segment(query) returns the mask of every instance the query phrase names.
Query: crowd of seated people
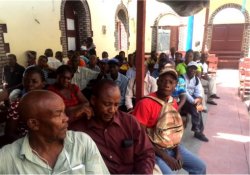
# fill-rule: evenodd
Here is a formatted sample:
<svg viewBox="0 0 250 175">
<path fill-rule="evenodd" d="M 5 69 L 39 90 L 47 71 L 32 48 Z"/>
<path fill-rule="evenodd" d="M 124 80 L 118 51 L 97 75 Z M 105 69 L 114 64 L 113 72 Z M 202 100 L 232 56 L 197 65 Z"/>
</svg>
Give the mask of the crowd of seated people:
<svg viewBox="0 0 250 175">
<path fill-rule="evenodd" d="M 34 126 L 27 125 L 27 120 L 20 117 L 23 113 L 18 110 L 20 101 L 31 91 L 44 89 L 39 93 L 44 94 L 53 92 L 55 98 L 61 99 L 63 103 L 63 112 L 67 117 L 68 128 L 71 130 L 88 133 L 97 146 L 109 172 L 113 174 L 129 174 L 133 173 L 146 174 L 152 174 L 155 164 L 159 165 L 162 172 L 171 172 L 183 168 L 192 173 L 205 174 L 205 164 L 199 159 L 193 157 L 197 162 L 201 169 L 196 171 L 185 167 L 185 162 L 174 166 L 174 159 L 179 161 L 180 157 L 175 157 L 169 158 L 164 156 L 158 151 L 156 151 L 154 145 L 147 136 L 146 128 L 154 125 L 143 123 L 141 118 L 144 110 L 149 111 L 145 106 L 139 106 L 141 99 L 135 99 L 136 70 L 135 66 L 136 60 L 136 53 L 128 54 L 128 61 L 124 51 L 120 52 L 111 59 L 106 51 L 104 50 L 100 59 L 95 50 L 96 47 L 91 38 L 81 46 L 81 51 L 68 51 L 65 59 L 62 52 L 58 51 L 54 59 L 52 49 L 46 49 L 44 55 L 40 55 L 36 61 L 36 51 L 27 51 L 27 61 L 28 65 L 26 69 L 23 68 L 23 76 L 16 77 L 20 80 L 16 83 L 19 91 L 8 92 L 11 103 L 7 106 L 9 110 L 6 119 L 6 125 L 4 134 L 1 138 L 1 146 L 11 143 L 20 138 L 25 136 L 29 131 L 34 132 Z M 152 52 L 150 57 L 145 62 L 144 96 L 155 94 L 154 96 L 159 98 L 165 93 L 169 94 L 163 98 L 174 97 L 176 104 L 175 108 L 183 117 L 190 113 L 192 124 L 192 130 L 194 133 L 194 137 L 204 142 L 208 142 L 208 138 L 204 135 L 204 127 L 202 119 L 202 112 L 205 112 L 204 99 L 204 90 L 202 86 L 208 84 L 209 90 L 208 95 L 210 99 L 219 98 L 216 94 L 215 80 L 208 76 L 205 53 L 195 55 L 192 50 L 188 50 L 183 58 L 182 53 L 175 50 L 175 48 L 171 48 L 171 54 L 162 53 Z M 176 77 L 170 81 L 159 77 L 165 69 L 170 69 L 176 71 Z M 16 58 L 12 54 L 7 57 L 10 61 L 9 66 L 16 65 Z M 155 112 L 156 116 L 148 116 L 148 120 L 152 117 L 157 117 L 161 108 L 159 106 Z M 169 90 L 169 82 L 175 82 Z M 53 169 L 55 164 L 48 165 Z M 167 166 L 159 164 L 163 161 Z M 6 100 L 6 94 L 2 99 Z M 41 158 L 39 153 L 38 157 Z"/>
</svg>

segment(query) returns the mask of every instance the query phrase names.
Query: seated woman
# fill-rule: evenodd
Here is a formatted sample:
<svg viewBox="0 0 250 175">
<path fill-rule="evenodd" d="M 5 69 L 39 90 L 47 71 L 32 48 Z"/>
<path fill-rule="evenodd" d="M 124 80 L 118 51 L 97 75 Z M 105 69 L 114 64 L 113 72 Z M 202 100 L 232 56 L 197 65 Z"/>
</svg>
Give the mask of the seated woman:
<svg viewBox="0 0 250 175">
<path fill-rule="evenodd" d="M 74 75 L 70 66 L 68 65 L 63 65 L 57 68 L 56 72 L 57 76 L 56 83 L 52 85 L 49 85 L 47 89 L 54 92 L 60 96 L 61 96 L 64 101 L 66 109 L 65 110 L 66 113 L 69 118 L 69 124 L 73 123 L 75 121 L 79 120 L 82 116 L 87 116 L 88 118 L 92 116 L 92 111 L 89 104 L 88 100 L 86 98 L 81 92 L 78 86 L 74 84 L 71 84 L 71 80 L 73 76 Z"/>
<path fill-rule="evenodd" d="M 17 110 L 19 104 L 20 98 L 23 95 L 27 92 L 34 90 L 43 89 L 45 85 L 45 79 L 44 74 L 42 70 L 36 66 L 32 66 L 32 67 L 27 68 L 25 72 L 24 71 L 23 82 L 23 91 L 18 91 L 21 92 L 16 100 L 11 102 L 10 107 L 8 111 L 7 119 L 5 129 L 5 133 L 2 137 L 1 135 L 0 143 L 0 147 L 4 145 L 12 142 L 19 138 L 23 137 L 27 132 L 25 123 L 20 119 L 19 114 Z"/>
</svg>

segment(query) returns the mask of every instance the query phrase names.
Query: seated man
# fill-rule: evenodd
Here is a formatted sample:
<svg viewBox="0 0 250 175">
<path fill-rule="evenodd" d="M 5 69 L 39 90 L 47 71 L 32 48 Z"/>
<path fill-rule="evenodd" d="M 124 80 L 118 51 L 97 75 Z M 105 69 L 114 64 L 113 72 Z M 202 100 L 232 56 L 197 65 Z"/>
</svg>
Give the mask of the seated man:
<svg viewBox="0 0 250 175">
<path fill-rule="evenodd" d="M 190 174 L 206 174 L 206 167 L 203 161 L 201 160 L 189 151 L 182 145 L 178 144 L 172 147 L 166 148 L 159 147 L 157 144 L 154 144 L 154 148 L 156 153 L 156 163 L 160 168 L 163 174 L 173 174 L 173 171 L 178 170 L 182 168 L 186 170 Z M 144 98 L 139 101 L 135 107 L 134 114 L 140 123 L 143 128 L 154 128 L 156 125 L 160 114 L 162 109 L 162 105 L 150 98 Z M 178 108 L 177 104 L 175 100 L 171 103 L 168 102 L 171 97 L 171 95 L 174 90 L 177 83 L 178 76 L 176 71 L 170 68 L 166 68 L 162 70 L 157 81 L 158 89 L 157 91 L 148 95 L 161 100 L 159 101 L 167 102 L 175 108 Z M 170 142 L 174 142 L 174 140 L 170 140 Z"/>
<path fill-rule="evenodd" d="M 192 125 L 192 131 L 194 131 L 194 137 L 202 141 L 208 142 L 208 140 L 204 134 L 203 133 L 204 128 L 202 116 L 201 111 L 203 110 L 202 103 L 203 98 L 202 93 L 202 86 L 200 80 L 196 75 L 196 71 L 198 67 L 196 62 L 192 61 L 187 65 L 187 73 L 182 76 L 185 78 L 186 86 L 186 91 L 187 99 L 182 109 L 182 113 L 184 111 L 190 114 L 191 115 Z"/>
<path fill-rule="evenodd" d="M 211 99 L 217 99 L 221 98 L 217 96 L 216 91 L 217 93 L 216 86 L 216 77 L 210 76 L 209 77 L 208 70 L 208 66 L 206 62 L 207 62 L 208 55 L 204 53 L 203 54 L 202 52 L 201 57 L 200 63 L 202 67 L 201 80 L 201 82 L 203 86 L 207 86 L 208 88 L 208 98 L 207 103 L 209 104 L 216 105 L 218 104 Z"/>
<path fill-rule="evenodd" d="M 8 93 L 15 89 L 21 89 L 22 81 L 22 76 L 25 70 L 25 68 L 17 63 L 17 60 L 16 55 L 12 54 L 9 54 L 7 57 L 9 62 L 7 66 L 6 64 L 3 68 L 3 78 L 2 83 L 3 81 L 4 88 L 8 90 Z"/>
<path fill-rule="evenodd" d="M 125 99 L 125 104 L 127 108 L 127 111 L 129 111 L 133 110 L 134 104 L 135 106 L 136 88 L 136 81 L 135 77 L 129 80 L 126 92 Z M 150 93 L 155 92 L 157 89 L 156 79 L 150 75 L 149 75 L 148 71 L 147 64 L 145 64 L 144 81 L 144 96 L 149 94 Z"/>
<path fill-rule="evenodd" d="M 105 79 L 98 82 L 95 87 L 94 94 L 91 98 L 91 102 L 94 112 L 94 116 L 89 120 L 80 120 L 82 121 L 77 123 L 70 129 L 76 130 L 80 130 L 85 132 L 91 136 L 91 137 L 96 143 L 109 170 L 111 174 L 152 174 L 154 166 L 155 160 L 155 156 L 154 151 L 150 142 L 144 130 L 142 130 L 139 124 L 133 116 L 118 110 L 120 100 L 121 96 L 120 91 L 118 85 L 114 82 L 110 80 Z"/>
<path fill-rule="evenodd" d="M 108 61 L 109 69 L 109 75 L 108 73 L 107 78 L 114 81 L 118 86 L 120 90 L 121 94 L 121 100 L 119 105 L 119 109 L 126 112 L 125 100 L 125 96 L 128 83 L 128 78 L 119 72 L 119 61 L 116 59 L 112 59 Z"/>
<path fill-rule="evenodd" d="M 68 123 L 68 117 L 64 114 L 65 106 L 63 101 L 59 96 L 52 92 L 41 90 L 35 90 L 37 91 L 32 91 L 23 97 L 19 105 L 19 112 L 22 118 L 26 123 L 29 129 L 29 134 L 11 144 L 4 147 L 0 150 L 0 159 L 1 163 L 0 174 L 76 174 L 107 174 L 108 171 L 96 146 L 92 139 L 84 133 L 75 132 L 71 131 L 67 131 Z"/>
</svg>

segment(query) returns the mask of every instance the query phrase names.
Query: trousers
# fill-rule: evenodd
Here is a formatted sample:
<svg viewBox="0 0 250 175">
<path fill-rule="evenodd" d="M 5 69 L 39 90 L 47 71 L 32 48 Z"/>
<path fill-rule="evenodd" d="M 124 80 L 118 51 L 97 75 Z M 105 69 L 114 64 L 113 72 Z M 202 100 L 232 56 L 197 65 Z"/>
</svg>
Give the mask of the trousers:
<svg viewBox="0 0 250 175">
<path fill-rule="evenodd" d="M 182 145 L 179 145 L 179 150 L 182 157 L 183 163 L 183 164 L 182 168 L 185 170 L 190 174 L 206 174 L 206 166 L 204 162 L 194 154 L 188 150 Z M 174 173 L 164 160 L 157 156 L 156 157 L 156 163 L 159 167 L 161 170 L 163 174 L 174 174 Z M 168 155 L 173 157 L 175 156 L 175 152 L 171 149 L 166 149 L 165 151 Z"/>
<path fill-rule="evenodd" d="M 196 132 L 200 132 L 202 133 L 204 129 L 203 119 L 202 118 L 202 114 L 201 112 L 197 112 L 196 106 L 193 104 L 192 104 L 186 100 L 186 101 L 182 108 L 182 111 L 186 111 L 183 113 L 189 113 L 191 116 L 192 127 L 192 131 Z M 181 113 L 182 115 L 182 112 Z"/>
</svg>

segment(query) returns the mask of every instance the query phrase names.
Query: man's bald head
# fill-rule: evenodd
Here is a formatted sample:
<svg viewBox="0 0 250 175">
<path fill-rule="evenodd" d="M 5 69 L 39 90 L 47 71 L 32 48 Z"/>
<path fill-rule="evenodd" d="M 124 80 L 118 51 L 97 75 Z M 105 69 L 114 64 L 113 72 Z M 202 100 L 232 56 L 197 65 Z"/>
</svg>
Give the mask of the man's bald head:
<svg viewBox="0 0 250 175">
<path fill-rule="evenodd" d="M 24 96 L 23 96 L 19 104 L 18 109 L 18 110 L 20 117 L 26 121 L 31 118 L 37 118 L 42 111 L 46 111 L 47 110 L 47 106 L 44 106 L 45 103 L 52 100 L 56 100 L 61 99 L 62 101 L 61 97 L 54 93 L 50 91 L 44 90 L 34 90 L 29 92 Z"/>
</svg>

